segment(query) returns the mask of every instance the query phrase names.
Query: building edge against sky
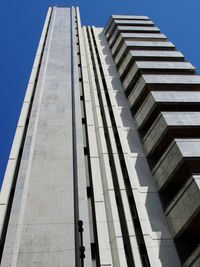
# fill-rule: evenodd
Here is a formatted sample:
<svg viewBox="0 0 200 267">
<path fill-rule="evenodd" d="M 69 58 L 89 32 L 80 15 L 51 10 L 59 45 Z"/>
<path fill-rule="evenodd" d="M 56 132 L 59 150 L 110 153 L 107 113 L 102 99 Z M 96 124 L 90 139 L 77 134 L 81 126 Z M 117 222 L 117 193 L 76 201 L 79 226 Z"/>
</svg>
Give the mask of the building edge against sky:
<svg viewBox="0 0 200 267">
<path fill-rule="evenodd" d="M 199 180 L 200 168 L 200 78 L 191 64 L 184 61 L 184 57 L 174 46 L 146 16 L 112 16 L 104 29 L 92 27 L 81 27 L 79 12 L 78 8 L 49 8 L 23 104 L 7 166 L 0 197 L 1 253 L 1 266 L 84 266 L 141 266 L 199 266 L 200 204 Z"/>
</svg>

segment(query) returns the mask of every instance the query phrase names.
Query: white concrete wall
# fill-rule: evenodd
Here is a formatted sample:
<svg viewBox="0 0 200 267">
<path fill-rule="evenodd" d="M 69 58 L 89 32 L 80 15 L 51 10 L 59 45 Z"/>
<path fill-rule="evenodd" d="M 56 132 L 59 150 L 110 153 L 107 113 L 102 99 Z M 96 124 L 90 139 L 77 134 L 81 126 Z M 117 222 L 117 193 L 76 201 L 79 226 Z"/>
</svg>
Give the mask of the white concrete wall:
<svg viewBox="0 0 200 267">
<path fill-rule="evenodd" d="M 133 195 L 135 200 L 145 242 L 151 266 L 180 266 L 179 259 L 172 238 L 168 229 L 157 190 L 154 184 L 142 147 L 141 143 L 130 112 L 129 106 L 126 99 L 111 55 L 104 36 L 101 29 L 93 28 L 102 66 L 115 119 L 119 135 L 132 188 Z M 132 224 L 129 212 L 129 207 L 120 172 L 120 168 L 118 168 L 118 177 L 122 192 L 124 208 L 128 222 L 130 219 L 129 231 L 132 242 L 132 249 L 136 266 L 140 266 L 141 263 L 136 240 L 134 236 L 134 229 L 131 231 Z M 115 146 L 115 142 L 111 133 L 112 144 Z M 115 157 L 117 161 L 117 152 Z M 116 160 L 116 166 L 119 166 Z"/>
<path fill-rule="evenodd" d="M 76 10 L 68 8 L 55 8 L 52 15 L 38 80 L 20 165 L 12 208 L 4 248 L 1 266 L 53 266 L 75 266 L 75 237 L 74 198 L 74 191 L 77 190 L 79 203 L 79 215 L 84 223 L 84 242 L 86 258 L 84 263 L 91 267 L 90 240 L 88 212 L 86 190 L 85 165 L 83 151 L 83 143 L 81 117 L 77 51 L 76 44 L 75 21 Z M 1 198 L 5 205 L 8 198 L 5 193 L 9 193 L 9 189 L 11 184 L 20 143 L 28 106 L 33 88 L 38 67 L 39 58 L 49 18 L 49 11 L 34 64 L 21 114 L 2 189 Z M 74 188 L 75 167 L 77 172 L 76 176 L 79 182 L 78 188 Z M 73 104 L 75 112 L 75 118 L 72 122 Z M 76 148 L 73 147 L 73 140 L 76 140 Z M 72 98 L 72 90 L 74 90 L 74 95 Z"/>
</svg>

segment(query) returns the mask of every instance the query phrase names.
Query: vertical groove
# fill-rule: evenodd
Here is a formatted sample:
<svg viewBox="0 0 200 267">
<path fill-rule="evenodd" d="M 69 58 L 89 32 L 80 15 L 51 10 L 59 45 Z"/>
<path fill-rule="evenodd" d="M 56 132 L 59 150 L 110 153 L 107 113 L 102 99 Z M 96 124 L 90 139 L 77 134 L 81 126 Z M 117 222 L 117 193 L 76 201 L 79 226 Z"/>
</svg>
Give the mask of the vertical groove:
<svg viewBox="0 0 200 267">
<path fill-rule="evenodd" d="M 120 222 L 122 234 L 125 253 L 126 255 L 127 263 L 129 267 L 135 267 L 131 246 L 128 231 L 127 223 L 125 217 L 125 213 L 123 207 L 122 201 L 119 184 L 117 177 L 117 173 L 113 155 L 111 142 L 109 136 L 108 129 L 105 112 L 103 106 L 103 102 L 100 90 L 100 88 L 98 80 L 96 67 L 93 56 L 92 57 L 92 62 L 93 64 L 96 83 L 99 101 L 101 112 L 102 110 L 102 118 L 104 130 L 106 134 L 107 138 L 106 137 L 106 142 L 108 150 L 109 162 L 110 160 L 111 165 L 110 170 L 111 168 L 112 177 L 115 190 L 115 195 L 117 203 L 118 210 Z M 88 38 L 90 46 L 91 50 L 92 49 L 91 44 L 92 40 L 90 38 L 89 33 L 87 28 L 87 30 Z M 98 50 L 97 52 L 95 40 L 93 40 L 93 41 L 95 45 L 96 54 L 98 55 Z M 103 83 L 103 78 L 102 81 Z"/>
<path fill-rule="evenodd" d="M 132 191 L 129 177 L 126 165 L 122 147 L 119 136 L 117 126 L 115 120 L 114 115 L 109 97 L 107 86 L 105 80 L 102 78 L 102 83 L 103 83 L 106 99 L 107 105 L 109 109 L 109 113 L 112 124 L 112 127 L 115 139 L 117 150 L 120 160 L 120 165 L 123 176 L 126 189 L 127 197 L 129 201 L 129 206 L 131 206 L 131 204 L 134 208 L 134 212 L 133 213 L 133 209 L 130 208 L 133 223 L 135 230 L 137 242 L 139 247 L 140 255 L 142 260 L 143 266 L 150 266 L 150 265 L 145 244 L 141 226 L 139 219 L 137 210 L 134 197 Z M 97 59 L 99 66 L 101 66 L 101 63 L 94 34 L 93 29 L 91 30 L 95 45 L 96 52 L 97 54 Z M 102 67 L 100 67 L 100 72 L 101 76 L 102 77 L 104 77 L 104 75 Z M 131 203 L 130 202 L 129 195 L 133 201 L 133 203 Z M 146 258 L 146 262 L 143 258 L 142 255 L 145 255 Z"/>
<path fill-rule="evenodd" d="M 76 140 L 76 123 L 75 112 L 75 108 L 74 81 L 74 51 L 73 46 L 74 42 L 73 37 L 73 27 L 72 18 L 73 20 L 72 13 L 72 7 L 70 10 L 70 15 L 71 31 L 70 36 L 71 34 L 71 94 L 72 100 L 71 98 L 72 106 L 72 139 L 73 145 L 72 143 L 73 159 L 73 171 L 74 191 L 74 225 L 75 245 L 75 265 L 76 267 L 80 267 L 79 248 L 80 241 L 79 239 L 78 224 L 79 217 L 78 196 L 78 186 L 77 165 L 77 156 L 76 151 L 77 153 Z"/>
<path fill-rule="evenodd" d="M 88 158 L 87 156 L 88 162 L 88 171 L 90 186 L 92 191 L 91 194 L 91 202 L 92 210 L 93 228 L 94 240 L 96 247 L 96 266 L 99 267 L 100 265 L 99 245 L 98 241 L 97 228 L 96 216 L 94 200 L 93 184 L 92 177 L 91 165 L 90 154 L 90 150 L 88 136 L 87 120 L 86 113 L 85 100 L 84 91 L 84 87 L 82 84 L 83 88 L 82 92 L 83 98 L 83 110 L 85 121 L 85 131 L 86 141 L 86 145 L 88 149 Z M 81 69 L 81 77 L 83 77 L 82 72 L 82 67 L 81 56 L 80 58 L 80 62 L 81 66 L 80 71 Z M 79 40 L 79 35 L 78 38 Z M 80 42 L 79 43 L 80 45 Z M 80 47 L 79 48 L 80 50 Z"/>
</svg>

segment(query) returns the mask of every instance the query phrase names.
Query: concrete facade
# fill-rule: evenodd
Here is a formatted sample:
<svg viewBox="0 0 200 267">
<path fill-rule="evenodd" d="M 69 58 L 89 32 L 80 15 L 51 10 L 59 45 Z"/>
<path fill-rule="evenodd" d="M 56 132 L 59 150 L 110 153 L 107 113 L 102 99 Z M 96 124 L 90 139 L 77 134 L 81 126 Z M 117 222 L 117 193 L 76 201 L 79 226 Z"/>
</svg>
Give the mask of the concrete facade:
<svg viewBox="0 0 200 267">
<path fill-rule="evenodd" d="M 199 266 L 199 238 L 200 206 L 199 183 L 200 131 L 199 127 L 200 77 L 195 74 L 195 68 L 184 60 L 184 56 L 176 50 L 174 46 L 146 16 L 111 16 L 105 28 L 81 27 L 79 8 L 54 7 L 49 9 L 24 100 L 0 195 L 1 266 L 23 267 L 36 266 L 72 266 L 155 267 Z"/>
<path fill-rule="evenodd" d="M 199 137 L 200 132 L 199 127 L 199 116 L 200 76 L 196 75 L 194 67 L 189 63 L 185 61 L 183 56 L 180 52 L 176 51 L 174 45 L 167 40 L 147 18 L 142 18 L 141 23 L 147 22 L 144 28 L 139 27 L 136 18 L 124 18 L 124 16 L 112 16 L 104 30 L 105 35 L 118 70 L 125 94 L 129 104 L 136 128 L 140 137 L 148 164 L 155 182 L 162 205 L 168 224 L 171 235 L 178 253 L 181 265 L 186 266 L 198 266 L 200 257 L 199 252 L 200 237 L 199 234 L 200 217 L 199 190 L 199 179 L 200 166 Z M 173 260 L 176 258 L 171 256 L 171 266 L 179 266 Z M 135 27 L 138 27 L 137 40 Z M 161 266 L 168 266 L 163 261 Z M 151 255 L 148 254 L 150 262 L 151 264 Z"/>
</svg>

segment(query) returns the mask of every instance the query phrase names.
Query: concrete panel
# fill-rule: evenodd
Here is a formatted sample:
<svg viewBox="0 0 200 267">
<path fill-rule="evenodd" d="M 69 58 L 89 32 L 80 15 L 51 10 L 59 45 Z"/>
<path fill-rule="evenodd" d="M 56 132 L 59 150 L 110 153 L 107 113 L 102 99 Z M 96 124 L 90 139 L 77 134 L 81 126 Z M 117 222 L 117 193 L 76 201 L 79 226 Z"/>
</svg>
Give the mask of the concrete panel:
<svg viewBox="0 0 200 267">
<path fill-rule="evenodd" d="M 111 17 L 114 19 L 124 19 L 129 20 L 127 19 L 134 20 L 149 20 L 149 17 L 147 16 L 131 15 L 112 15 Z"/>
<path fill-rule="evenodd" d="M 166 40 L 167 38 L 164 34 L 156 33 L 131 33 L 133 32 L 125 33 L 124 32 L 120 33 L 120 34 L 124 40 L 125 38 L 138 39 L 162 39 Z"/>
<path fill-rule="evenodd" d="M 127 47 L 135 48 L 139 47 L 143 47 L 147 48 L 147 46 L 149 50 L 153 50 L 152 49 L 150 49 L 155 47 L 156 49 L 161 48 L 163 48 L 163 50 L 166 50 L 166 48 L 174 48 L 174 45 L 170 42 L 166 41 L 162 42 L 164 41 L 136 41 L 126 40 L 125 43 Z"/>
<path fill-rule="evenodd" d="M 95 124 L 96 128 L 102 128 L 103 126 L 101 114 L 100 109 L 101 108 L 97 107 L 96 108 L 94 111 L 94 116 Z"/>
<path fill-rule="evenodd" d="M 117 63 L 118 65 L 120 61 L 123 55 L 123 53 L 124 55 L 127 49 L 127 46 L 125 42 L 120 49 L 119 51 L 114 58 L 114 60 L 117 66 Z"/>
<path fill-rule="evenodd" d="M 200 96 L 199 92 L 183 91 L 185 92 L 177 91 L 151 91 L 148 95 L 145 100 L 141 106 L 138 110 L 134 117 L 136 124 L 138 128 L 142 127 L 143 125 L 149 118 L 158 105 L 162 111 L 162 107 L 167 107 L 165 106 L 173 107 L 174 105 L 179 106 L 188 105 L 188 106 L 192 104 L 194 109 L 195 105 L 196 106 L 198 111 L 198 107 L 200 100 Z"/>
<path fill-rule="evenodd" d="M 146 83 L 145 85 L 145 80 L 143 79 L 143 75 L 138 81 L 130 94 L 128 98 L 128 101 L 130 105 L 130 107 L 132 107 L 138 99 L 142 93 L 143 89 L 144 90 Z"/>
<path fill-rule="evenodd" d="M 41 55 L 39 54 L 38 56 L 38 53 L 35 57 L 34 64 L 33 65 L 33 69 L 36 68 L 36 70 L 39 66 Z"/>
<path fill-rule="evenodd" d="M 98 238 L 99 246 L 99 250 L 101 262 L 102 267 L 103 266 L 114 266 L 113 263 L 112 257 L 110 244 L 109 237 L 107 222 L 107 218 L 105 210 L 105 206 L 104 202 L 95 202 L 96 217 L 97 223 Z"/>
<path fill-rule="evenodd" d="M 119 45 L 120 44 L 122 40 L 128 40 L 135 41 L 133 40 L 148 41 L 163 41 L 167 39 L 165 35 L 157 33 L 134 33 L 130 32 L 128 33 L 124 33 L 122 32 L 116 40 L 112 48 L 111 49 L 112 54 L 115 54 L 116 50 L 118 49 Z"/>
<path fill-rule="evenodd" d="M 130 62 L 132 60 L 130 59 L 140 61 L 138 60 L 145 61 L 158 61 L 162 60 L 162 64 L 165 61 L 183 61 L 184 59 L 184 57 L 180 52 L 176 51 L 169 51 L 157 50 L 159 51 L 154 50 L 150 51 L 142 50 L 130 50 L 122 62 L 118 70 L 120 75 L 122 75 L 122 74 L 126 68 L 126 67 Z M 117 63 L 117 61 L 120 56 L 120 53 L 115 59 Z M 124 45 L 122 51 L 122 52 L 125 47 Z"/>
<path fill-rule="evenodd" d="M 117 26 L 118 31 L 125 32 L 135 32 L 133 31 L 138 32 L 138 31 L 141 32 L 160 32 L 159 28 L 157 27 L 142 27 L 136 26 L 138 27 L 132 26 Z"/>
<path fill-rule="evenodd" d="M 85 83 L 87 82 L 83 83 L 84 97 L 85 102 L 91 102 L 90 88 L 89 83 Z"/>
<path fill-rule="evenodd" d="M 112 177 L 112 176 L 109 163 L 109 159 L 107 154 L 104 154 L 100 156 L 100 165 L 102 177 L 102 182 L 104 195 L 108 190 L 114 190 L 113 182 Z"/>
<path fill-rule="evenodd" d="M 149 62 L 143 61 L 138 61 L 140 62 L 136 62 L 138 69 L 146 70 L 151 69 L 158 69 L 163 70 L 161 69 L 170 70 L 177 70 L 175 71 L 182 70 L 186 70 L 195 71 L 195 69 L 192 65 L 191 63 L 185 62 L 173 62 L 167 61 L 163 62 L 159 61 L 147 61 Z"/>
<path fill-rule="evenodd" d="M 88 129 L 88 136 L 89 142 L 90 156 L 91 158 L 96 157 L 98 157 L 99 154 L 98 153 L 97 143 L 96 138 L 96 134 L 95 127 L 93 126 L 89 126 L 87 127 Z"/>
<path fill-rule="evenodd" d="M 149 84 L 178 84 L 183 85 L 181 84 L 193 85 L 200 84 L 200 75 L 152 75 L 148 74 L 150 75 L 143 75 L 143 77 L 146 83 Z"/>
<path fill-rule="evenodd" d="M 171 232 L 174 237 L 178 236 L 192 221 L 195 217 L 200 211 L 200 176 L 198 175 L 193 175 L 180 190 L 173 200 L 171 202 L 165 212 L 169 225 Z"/>
<path fill-rule="evenodd" d="M 15 159 L 17 162 L 17 160 L 19 153 L 21 145 L 24 132 L 24 127 L 17 127 L 16 130 L 12 146 L 9 156 L 10 161 Z"/>
<path fill-rule="evenodd" d="M 126 153 L 133 157 L 140 156 L 144 156 L 144 152 L 138 135 L 137 131 L 131 130 L 126 131 L 126 130 L 119 129 L 119 135 L 122 141 L 121 142 L 122 147 L 124 155 Z"/>
<path fill-rule="evenodd" d="M 198 267 L 200 264 L 200 246 L 198 245 L 197 247 L 192 253 L 188 259 L 184 262 L 183 267 Z"/>
<path fill-rule="evenodd" d="M 133 50 L 140 51 L 141 49 L 141 53 L 143 52 L 146 54 L 149 52 L 145 51 L 145 52 L 142 50 L 150 50 L 148 51 L 157 50 L 174 50 L 174 45 L 170 42 L 164 41 L 166 42 L 153 41 L 155 42 L 145 41 L 133 41 L 125 40 L 124 43 L 115 56 L 115 60 L 116 64 L 118 64 L 120 60 L 126 49 L 129 50 Z"/>
<path fill-rule="evenodd" d="M 119 19 L 124 20 L 124 19 L 127 20 L 137 20 L 135 21 L 142 20 L 149 20 L 149 18 L 145 16 L 132 16 L 128 15 L 130 16 L 124 15 L 125 16 L 119 15 L 112 15 L 108 21 L 104 29 L 104 33 L 106 34 L 106 37 L 109 37 L 109 35 L 112 30 L 113 26 L 115 26 L 115 20 L 119 18 Z"/>
<path fill-rule="evenodd" d="M 16 159 L 10 159 L 8 161 L 5 173 L 4 178 L 1 189 L 0 200 L 0 202 L 3 206 L 4 204 L 6 205 L 8 204 L 9 196 L 10 198 L 10 193 L 12 186 L 14 176 L 16 165 Z M 1 225 L 3 225 L 4 219 L 4 217 L 0 217 L 2 222 L 1 221 Z"/>
<path fill-rule="evenodd" d="M 113 31 L 116 27 L 117 25 L 132 26 L 154 26 L 153 22 L 148 20 L 133 19 L 117 19 L 113 20 L 111 19 L 105 28 L 104 31 L 106 35 L 106 37 L 109 41 L 109 39 L 112 35 Z"/>
<path fill-rule="evenodd" d="M 127 32 L 136 33 L 158 33 L 161 31 L 156 27 L 146 27 L 130 26 L 117 26 L 114 32 L 108 42 L 108 43 L 111 48 L 114 43 L 116 39 L 120 33 L 120 32 L 125 33 L 125 32 L 129 33 Z"/>
<path fill-rule="evenodd" d="M 176 131 L 182 129 L 183 133 L 181 135 L 183 138 L 184 134 L 184 128 L 188 130 L 189 127 L 190 129 L 191 134 L 194 130 L 198 131 L 200 127 L 200 112 L 161 112 L 160 114 L 152 125 L 148 132 L 146 134 L 143 139 L 143 145 L 145 149 L 146 154 L 148 154 L 152 152 L 156 147 L 160 145 L 160 141 L 161 143 L 165 137 L 166 132 L 174 129 Z M 178 137 L 179 133 L 176 133 L 175 136 Z M 186 132 L 185 135 L 187 136 Z"/>
<path fill-rule="evenodd" d="M 28 102 L 27 103 L 31 101 L 31 99 L 33 92 L 34 88 L 34 84 L 31 83 L 27 85 L 29 86 L 27 87 L 24 99 L 24 102 Z"/>
<path fill-rule="evenodd" d="M 159 199 L 159 195 L 155 192 L 144 192 L 142 193 L 137 190 L 133 190 L 134 196 L 135 196 L 136 204 L 138 210 L 138 214 L 143 232 L 144 237 L 145 236 L 149 235 L 152 239 L 157 240 L 162 239 L 171 239 L 171 235 L 169 231 L 165 217 L 161 203 Z"/>
<path fill-rule="evenodd" d="M 152 25 L 153 27 L 153 22 L 148 20 L 142 20 L 138 19 L 137 21 L 137 19 L 133 20 L 128 20 L 122 19 L 124 20 L 115 19 L 114 22 L 115 24 L 120 25 Z"/>
<path fill-rule="evenodd" d="M 145 74 L 146 72 L 148 75 L 148 72 L 153 73 L 159 73 L 163 72 L 165 75 L 168 71 L 169 72 L 175 71 L 176 73 L 179 72 L 188 72 L 188 74 L 194 74 L 195 70 L 195 69 L 190 63 L 184 62 L 171 62 L 149 61 L 136 61 L 132 66 L 125 77 L 123 83 L 125 90 L 129 87 L 128 86 L 137 81 L 135 76 L 138 70 Z"/>
<path fill-rule="evenodd" d="M 131 108 L 143 93 L 145 91 L 146 96 L 149 90 L 165 90 L 170 91 L 168 90 L 175 91 L 183 89 L 181 90 L 189 91 L 189 89 L 193 90 L 197 90 L 200 86 L 200 76 L 196 75 L 158 75 L 145 74 L 141 76 L 141 77 L 138 81 L 130 94 L 128 98 Z M 148 90 L 144 90 L 146 87 L 147 84 L 148 86 Z"/>
<path fill-rule="evenodd" d="M 114 190 L 108 190 L 104 195 L 106 210 L 108 227 L 109 231 L 110 240 L 112 240 L 116 238 L 117 237 L 122 237 L 120 222 L 118 212 L 116 201 L 115 194 Z"/>
<path fill-rule="evenodd" d="M 132 56 L 130 52 L 128 52 L 128 53 L 122 62 L 122 63 L 119 68 L 118 71 L 120 76 L 122 76 L 123 73 L 127 68 L 132 61 Z"/>
<path fill-rule="evenodd" d="M 162 58 L 163 61 L 165 59 L 163 58 L 170 59 L 174 58 L 176 59 L 181 58 L 183 61 L 184 57 L 183 54 L 181 52 L 177 51 L 173 51 L 157 50 L 159 51 L 154 50 L 150 51 L 140 50 L 131 50 L 130 53 L 134 58 L 144 58 L 145 60 L 149 57 L 150 58 Z M 170 46 L 168 42 L 167 44 L 169 46 Z"/>
<path fill-rule="evenodd" d="M 137 41 L 125 40 L 125 46 L 129 48 L 129 50 L 137 50 L 137 48 L 143 50 L 145 50 L 141 48 L 149 49 L 147 50 L 153 50 L 153 48 L 157 49 L 159 48 L 163 48 L 163 50 L 167 48 L 174 48 L 174 45 L 170 42 L 164 41 L 166 42 L 158 41 Z M 121 51 L 119 49 L 118 55 L 119 55 Z"/>
<path fill-rule="evenodd" d="M 37 68 L 33 68 L 31 74 L 30 78 L 29 79 L 29 83 L 34 83 L 36 78 L 37 70 Z"/>
<path fill-rule="evenodd" d="M 167 240 L 154 240 L 149 237 L 150 236 L 145 236 L 145 241 L 147 248 L 147 250 L 151 266 L 157 266 L 161 267 L 165 266 L 166 267 L 170 267 L 174 266 L 179 267 L 181 266 L 180 260 L 179 259 L 172 239 Z"/>
<path fill-rule="evenodd" d="M 102 128 L 98 128 L 96 131 L 97 139 L 98 149 L 100 157 L 102 154 L 106 154 L 108 153 L 107 151 L 107 147 L 104 133 L 104 129 Z"/>
<path fill-rule="evenodd" d="M 124 250 L 123 241 L 122 237 L 119 237 L 119 236 L 115 238 L 111 241 L 111 248 L 113 260 L 114 266 L 121 266 L 125 267 L 129 266 L 127 264 L 126 256 Z"/>
<path fill-rule="evenodd" d="M 123 82 L 124 91 L 125 90 L 126 90 L 132 81 L 137 82 L 136 78 L 136 74 L 138 71 L 138 69 L 137 64 L 134 64 L 130 69 L 125 78 Z"/>
<path fill-rule="evenodd" d="M 122 128 L 127 131 L 130 130 L 135 130 L 134 122 L 129 109 L 122 106 L 117 108 L 115 107 L 113 107 L 113 110 L 115 118 L 116 125 L 118 128 Z M 126 106 L 127 108 L 127 102 L 125 102 Z"/>
<path fill-rule="evenodd" d="M 125 158 L 127 169 L 129 176 L 132 190 L 137 189 L 140 193 L 149 192 L 157 192 L 157 190 L 154 184 L 154 182 L 151 174 L 145 157 L 130 157 L 130 155 L 126 154 L 124 156 Z M 145 208 L 143 205 L 143 209 Z"/>
<path fill-rule="evenodd" d="M 158 188 L 160 189 L 164 187 L 168 182 L 172 180 L 175 174 L 180 166 L 184 160 L 191 160 L 195 158 L 198 159 L 200 156 L 200 140 L 198 139 L 175 139 L 168 148 L 158 162 L 154 168 L 153 167 L 152 173 L 154 176 L 157 183 Z"/>
<path fill-rule="evenodd" d="M 30 104 L 25 102 L 24 102 L 22 106 L 21 112 L 20 115 L 18 122 L 18 125 L 16 126 L 21 127 L 25 127 L 26 122 L 28 115 L 29 108 Z"/>
<path fill-rule="evenodd" d="M 85 108 L 87 115 L 87 125 L 90 126 L 94 125 L 94 118 L 92 110 L 92 107 L 90 102 L 86 102 L 85 104 Z"/>
</svg>

